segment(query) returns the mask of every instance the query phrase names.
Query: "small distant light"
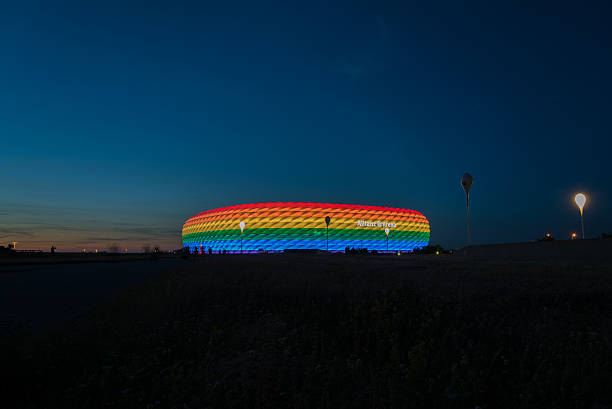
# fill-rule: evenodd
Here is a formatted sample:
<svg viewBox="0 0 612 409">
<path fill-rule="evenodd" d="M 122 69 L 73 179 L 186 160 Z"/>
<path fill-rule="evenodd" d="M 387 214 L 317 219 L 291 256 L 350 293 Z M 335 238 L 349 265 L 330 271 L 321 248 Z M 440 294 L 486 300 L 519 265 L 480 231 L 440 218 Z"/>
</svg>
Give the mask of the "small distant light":
<svg viewBox="0 0 612 409">
<path fill-rule="evenodd" d="M 546 233 L 546 237 L 550 237 L 551 236 L 550 233 Z"/>
<path fill-rule="evenodd" d="M 439 251 L 436 251 L 436 255 L 439 255 Z"/>
<path fill-rule="evenodd" d="M 400 256 L 402 254 L 399 252 L 397 252 L 397 255 Z"/>
</svg>

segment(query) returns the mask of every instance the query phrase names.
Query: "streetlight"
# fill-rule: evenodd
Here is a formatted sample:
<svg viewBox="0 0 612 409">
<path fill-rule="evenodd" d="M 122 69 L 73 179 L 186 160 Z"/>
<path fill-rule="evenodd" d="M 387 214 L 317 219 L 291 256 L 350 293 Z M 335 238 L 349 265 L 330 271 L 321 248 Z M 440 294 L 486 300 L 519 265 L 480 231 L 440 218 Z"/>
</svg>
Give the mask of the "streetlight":
<svg viewBox="0 0 612 409">
<path fill-rule="evenodd" d="M 571 233 L 571 240 L 574 240 L 576 237 L 576 233 Z"/>
<path fill-rule="evenodd" d="M 577 193 L 579 194 L 576 194 L 574 199 L 576 204 L 579 208 L 581 217 L 582 236 L 583 240 L 585 237 L 584 230 L 583 213 L 583 209 L 585 205 L 587 200 L 586 196 L 582 193 Z"/>
<path fill-rule="evenodd" d="M 469 218 L 469 192 L 473 183 L 473 178 L 469 173 L 465 173 L 462 178 L 461 181 L 461 185 L 462 185 L 464 189 L 466 194 L 467 216 L 467 223 L 468 241 L 468 245 L 472 244 L 471 243 L 470 225 Z"/>
<path fill-rule="evenodd" d="M 385 229 L 386 239 L 386 251 L 388 254 L 388 238 L 390 230 L 387 226 Z"/>
<path fill-rule="evenodd" d="M 245 222 L 243 221 L 242 220 L 239 224 L 239 226 L 241 230 L 241 237 L 240 235 L 241 241 L 241 255 L 243 252 L 243 240 L 242 242 L 243 237 L 243 233 L 245 226 Z"/>
<path fill-rule="evenodd" d="M 329 251 L 328 246 L 328 230 L 331 219 L 330 216 L 326 216 L 325 218 L 326 228 L 326 251 Z"/>
</svg>

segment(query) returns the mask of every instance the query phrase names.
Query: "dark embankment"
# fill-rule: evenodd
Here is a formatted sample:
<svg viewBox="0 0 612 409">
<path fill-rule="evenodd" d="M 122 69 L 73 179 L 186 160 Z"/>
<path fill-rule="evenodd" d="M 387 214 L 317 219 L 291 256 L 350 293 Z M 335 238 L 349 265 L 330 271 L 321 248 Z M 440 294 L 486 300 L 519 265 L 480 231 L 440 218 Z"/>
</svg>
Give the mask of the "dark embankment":
<svg viewBox="0 0 612 409">
<path fill-rule="evenodd" d="M 18 334 L 2 341 L 3 367 L 10 376 L 6 407 L 127 408 L 219 408 L 223 407 L 378 408 L 609 408 L 612 383 L 612 278 L 608 267 L 479 264 L 450 257 L 402 257 L 325 255 L 209 256 L 122 294 L 101 305 L 56 333 L 34 338 Z"/>
<path fill-rule="evenodd" d="M 11 253 L 0 256 L 0 267 L 5 266 L 37 265 L 42 264 L 60 264 L 83 263 L 117 262 L 136 261 L 165 258 L 179 258 L 179 255 L 163 253 L 155 254 L 145 254 L 131 253 L 123 254 L 101 253 L 97 254 L 91 253 L 58 253 L 54 254 L 48 253 Z"/>
<path fill-rule="evenodd" d="M 458 254 L 468 257 L 475 261 L 491 261 L 496 263 L 507 262 L 523 262 L 532 263 L 589 265 L 598 264 L 612 264 L 612 239 L 608 238 L 601 239 L 571 240 L 559 240 L 517 243 L 482 245 L 470 246 L 460 250 Z"/>
</svg>

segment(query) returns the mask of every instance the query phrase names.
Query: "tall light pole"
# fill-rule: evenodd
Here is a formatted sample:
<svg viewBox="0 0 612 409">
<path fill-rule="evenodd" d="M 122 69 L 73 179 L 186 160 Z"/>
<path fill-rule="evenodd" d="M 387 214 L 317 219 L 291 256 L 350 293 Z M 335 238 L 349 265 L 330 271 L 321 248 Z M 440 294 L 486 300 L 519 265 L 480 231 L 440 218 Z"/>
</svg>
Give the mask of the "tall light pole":
<svg viewBox="0 0 612 409">
<path fill-rule="evenodd" d="M 329 251 L 328 246 L 328 230 L 331 219 L 330 216 L 326 216 L 325 218 L 326 228 L 326 251 Z"/>
<path fill-rule="evenodd" d="M 463 187 L 465 191 L 466 195 L 467 217 L 467 225 L 468 241 L 468 245 L 472 244 L 471 243 L 470 221 L 469 220 L 469 192 L 473 183 L 473 178 L 469 173 L 465 173 L 462 178 L 461 180 L 461 184 Z"/>
<path fill-rule="evenodd" d="M 239 224 L 241 231 L 241 236 L 240 234 L 241 242 L 241 255 L 243 252 L 243 234 L 245 226 L 245 222 L 243 221 L 242 220 Z"/>
<path fill-rule="evenodd" d="M 576 203 L 579 208 L 581 217 L 582 238 L 583 240 L 585 237 L 584 228 L 583 213 L 583 209 L 585 205 L 587 200 L 586 196 L 582 193 L 577 193 L 579 194 L 576 194 L 574 199 Z"/>
<path fill-rule="evenodd" d="M 387 226 L 385 229 L 386 237 L 386 251 L 388 254 L 388 239 L 390 230 Z"/>
</svg>

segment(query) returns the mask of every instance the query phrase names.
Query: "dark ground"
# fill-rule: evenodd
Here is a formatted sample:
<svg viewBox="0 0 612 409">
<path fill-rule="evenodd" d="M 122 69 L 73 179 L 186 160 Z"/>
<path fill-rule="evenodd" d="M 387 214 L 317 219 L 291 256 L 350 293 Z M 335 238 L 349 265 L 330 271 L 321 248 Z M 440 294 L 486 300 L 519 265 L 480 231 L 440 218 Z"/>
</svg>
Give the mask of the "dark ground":
<svg viewBox="0 0 612 409">
<path fill-rule="evenodd" d="M 589 266 L 478 263 L 448 256 L 254 255 L 205 257 L 124 292 L 51 333 L 35 336 L 17 331 L 1 340 L 2 368 L 7 377 L 2 407 L 133 408 L 171 407 L 176 408 L 266 407 L 331 408 L 359 407 L 380 408 L 612 408 L 612 270 L 609 265 Z"/>
<path fill-rule="evenodd" d="M 51 263 L 42 264 L 39 258 L 35 258 L 35 263 L 9 265 L 0 263 L 0 338 L 7 332 L 17 329 L 33 332 L 39 332 L 58 325 L 90 309 L 97 304 L 131 286 L 139 284 L 174 267 L 188 262 L 178 257 L 158 259 L 125 257 L 118 262 L 99 261 L 108 257 L 101 256 L 96 262 L 57 264 L 54 259 Z"/>
<path fill-rule="evenodd" d="M 130 261 L 140 261 L 149 260 L 153 258 L 158 259 L 177 258 L 177 255 L 165 253 L 153 254 L 129 253 L 66 253 L 30 252 L 23 253 L 17 252 L 0 254 L 0 267 L 33 265 L 66 264 L 97 263 L 107 262 L 112 263 Z"/>
</svg>

